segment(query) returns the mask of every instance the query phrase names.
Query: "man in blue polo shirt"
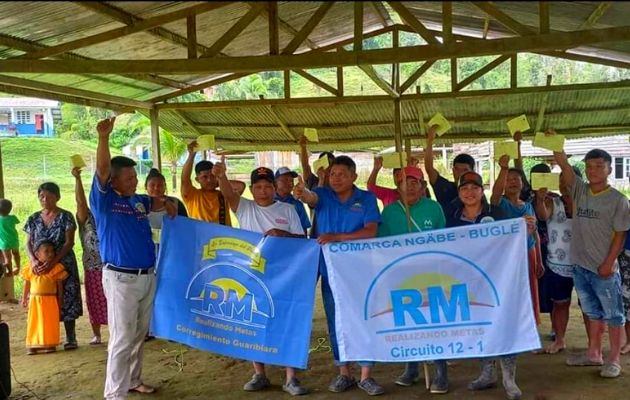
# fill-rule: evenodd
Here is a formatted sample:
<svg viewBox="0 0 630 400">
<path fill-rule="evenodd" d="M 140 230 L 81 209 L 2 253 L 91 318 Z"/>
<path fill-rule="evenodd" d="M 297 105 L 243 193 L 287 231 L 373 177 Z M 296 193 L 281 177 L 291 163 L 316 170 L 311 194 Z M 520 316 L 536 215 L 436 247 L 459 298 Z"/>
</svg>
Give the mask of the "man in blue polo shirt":
<svg viewBox="0 0 630 400">
<path fill-rule="evenodd" d="M 155 289 L 155 251 L 147 215 L 151 208 L 151 200 L 148 196 L 135 194 L 138 181 L 134 161 L 125 157 L 111 157 L 108 143 L 115 118 L 100 121 L 97 126 L 98 138 L 96 173 L 90 195 L 90 205 L 95 218 L 103 264 L 103 287 L 107 299 L 109 336 L 106 378 L 104 393 L 105 399 L 126 400 L 129 392 L 153 393 L 156 389 L 141 382 L 141 375 L 144 338 L 148 330 Z M 176 214 L 176 205 L 167 199 L 165 203 L 168 214 L 173 218 Z"/>
<path fill-rule="evenodd" d="M 275 173 L 276 192 L 274 198 L 274 200 L 294 205 L 295 208 L 300 220 L 301 225 L 304 230 L 305 236 L 307 235 L 307 230 L 311 227 L 311 223 L 305 209 L 303 203 L 297 200 L 291 195 L 294 187 L 294 179 L 298 177 L 298 173 L 289 169 L 288 167 L 280 167 Z"/>
<path fill-rule="evenodd" d="M 340 156 L 335 158 L 330 169 L 329 186 L 319 187 L 311 191 L 305 188 L 305 184 L 301 178 L 294 191 L 294 195 L 314 209 L 318 220 L 318 243 L 323 244 L 332 242 L 356 240 L 376 237 L 380 217 L 375 196 L 370 192 L 358 189 L 354 184 L 357 178 L 356 165 L 352 159 L 346 156 Z M 339 368 L 340 373 L 327 389 L 332 392 L 343 392 L 357 384 L 350 371 L 348 363 L 340 362 L 335 327 L 335 305 L 328 279 L 327 271 L 322 257 L 320 267 L 322 279 L 322 292 L 324 306 L 335 363 Z M 370 395 L 378 395 L 384 393 L 384 389 L 371 377 L 371 371 L 375 362 L 359 362 L 361 369 L 361 379 L 358 386 Z"/>
</svg>

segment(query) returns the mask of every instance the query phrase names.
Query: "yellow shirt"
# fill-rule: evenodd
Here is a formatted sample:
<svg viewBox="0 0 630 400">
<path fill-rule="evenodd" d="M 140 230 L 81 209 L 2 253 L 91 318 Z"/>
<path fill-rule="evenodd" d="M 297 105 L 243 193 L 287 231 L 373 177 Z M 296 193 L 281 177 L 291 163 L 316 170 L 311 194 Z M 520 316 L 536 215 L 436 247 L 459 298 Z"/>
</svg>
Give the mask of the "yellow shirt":
<svg viewBox="0 0 630 400">
<path fill-rule="evenodd" d="M 220 223 L 219 219 L 220 211 L 219 191 L 208 192 L 192 187 L 188 194 L 189 195 L 183 197 L 184 204 L 185 204 L 190 218 L 205 221 L 207 222 Z M 225 208 L 225 226 L 231 226 L 230 210 L 226 200 L 224 200 Z"/>
<path fill-rule="evenodd" d="M 62 264 L 58 263 L 48 272 L 42 275 L 37 275 L 33 273 L 30 264 L 21 269 L 21 273 L 20 274 L 23 279 L 31 282 L 31 287 L 30 289 L 31 295 L 53 295 L 57 294 L 57 281 L 64 280 L 68 277 L 68 273 L 65 270 Z"/>
</svg>

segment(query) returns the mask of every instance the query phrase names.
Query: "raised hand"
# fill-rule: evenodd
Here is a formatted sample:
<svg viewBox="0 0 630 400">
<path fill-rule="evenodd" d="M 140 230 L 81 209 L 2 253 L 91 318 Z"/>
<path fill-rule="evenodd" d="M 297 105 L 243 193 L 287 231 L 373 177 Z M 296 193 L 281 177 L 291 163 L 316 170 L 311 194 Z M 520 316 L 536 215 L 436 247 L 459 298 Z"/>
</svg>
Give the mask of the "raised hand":
<svg viewBox="0 0 630 400">
<path fill-rule="evenodd" d="M 301 199 L 305 192 L 305 184 L 302 176 L 298 174 L 297 180 L 298 178 L 298 183 L 294 186 L 293 190 L 293 194 L 294 198 L 299 199 Z"/>
<path fill-rule="evenodd" d="M 72 171 L 71 172 L 74 178 L 75 177 L 76 179 L 80 179 L 81 169 L 78 167 L 73 167 Z"/>
<path fill-rule="evenodd" d="M 213 175 L 218 178 L 225 177 L 226 173 L 225 156 L 222 156 L 220 162 L 216 162 L 213 167 L 212 172 Z"/>
<path fill-rule="evenodd" d="M 519 142 L 522 140 L 522 132 L 520 131 L 516 131 L 513 136 L 514 141 Z"/>
<path fill-rule="evenodd" d="M 501 168 L 505 168 L 505 169 L 509 168 L 509 162 L 510 158 L 509 155 L 506 154 L 501 156 L 498 163 Z"/>
<path fill-rule="evenodd" d="M 437 133 L 437 130 L 439 127 L 440 126 L 436 124 L 428 128 L 426 135 L 427 135 L 427 140 L 433 141 L 434 140 Z"/>
<path fill-rule="evenodd" d="M 110 133 L 112 132 L 116 117 L 111 117 L 113 118 L 107 118 L 100 121 L 98 123 L 96 127 L 97 132 L 99 137 L 104 138 L 109 138 Z"/>
<path fill-rule="evenodd" d="M 374 159 L 374 164 L 373 168 L 376 169 L 381 169 L 383 165 L 383 158 L 380 156 L 376 156 Z"/>
<path fill-rule="evenodd" d="M 198 141 L 194 140 L 187 145 L 187 149 L 190 155 L 191 154 L 195 154 L 197 151 L 197 142 Z"/>
</svg>

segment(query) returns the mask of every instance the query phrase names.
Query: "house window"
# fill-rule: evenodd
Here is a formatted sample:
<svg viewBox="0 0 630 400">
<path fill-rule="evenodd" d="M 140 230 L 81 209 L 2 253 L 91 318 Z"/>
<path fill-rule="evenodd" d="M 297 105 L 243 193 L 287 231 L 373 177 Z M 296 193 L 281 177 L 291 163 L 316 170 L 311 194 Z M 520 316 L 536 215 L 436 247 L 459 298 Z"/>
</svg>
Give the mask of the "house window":
<svg viewBox="0 0 630 400">
<path fill-rule="evenodd" d="M 630 175 L 630 157 L 616 157 L 614 160 L 614 167 L 615 179 L 627 179 Z"/>
<path fill-rule="evenodd" d="M 18 124 L 29 124 L 33 123 L 32 119 L 32 115 L 30 111 L 16 111 L 16 119 Z"/>
</svg>

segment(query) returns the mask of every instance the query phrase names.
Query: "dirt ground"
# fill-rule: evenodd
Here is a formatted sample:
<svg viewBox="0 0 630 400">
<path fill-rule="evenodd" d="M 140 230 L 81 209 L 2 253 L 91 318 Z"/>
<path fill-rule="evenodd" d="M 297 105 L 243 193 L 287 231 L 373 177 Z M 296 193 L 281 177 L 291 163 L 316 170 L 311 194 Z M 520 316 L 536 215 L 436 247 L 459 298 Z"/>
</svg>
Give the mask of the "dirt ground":
<svg viewBox="0 0 630 400">
<path fill-rule="evenodd" d="M 11 398 L 16 400 L 47 399 L 98 399 L 102 397 L 106 360 L 106 345 L 90 346 L 91 332 L 87 316 L 78 319 L 79 350 L 32 356 L 26 356 L 24 345 L 26 310 L 17 305 L 0 303 L 0 315 L 9 324 L 11 339 L 11 362 L 13 370 L 13 390 Z M 280 390 L 285 371 L 273 366 L 266 371 L 274 386 L 260 393 L 249 393 L 242 391 L 242 386 L 253 373 L 250 363 L 206 353 L 177 344 L 157 339 L 146 343 L 143 376 L 146 383 L 158 386 L 158 392 L 151 396 L 135 394 L 130 396 L 130 400 L 150 399 L 154 400 L 191 399 L 273 399 L 290 396 Z M 614 381 L 598 377 L 598 367 L 566 367 L 565 362 L 566 354 L 583 351 L 586 345 L 586 339 L 579 311 L 575 300 L 571 310 L 567 351 L 554 355 L 536 355 L 528 353 L 518 357 L 517 381 L 524 394 L 523 399 L 549 400 L 556 399 L 627 399 L 630 395 L 630 356 L 623 356 L 624 375 Z M 311 390 L 308 399 L 352 399 L 367 398 L 366 394 L 357 388 L 341 394 L 329 393 L 326 388 L 336 374 L 331 352 L 313 352 L 310 357 L 308 370 L 299 374 L 300 380 Z M 444 399 L 505 399 L 502 387 L 474 393 L 467 390 L 465 385 L 478 374 L 479 363 L 474 360 L 457 361 L 449 367 L 450 393 L 438 397 Z M 393 399 L 426 398 L 434 397 L 424 388 L 424 382 L 408 388 L 396 386 L 393 381 L 403 370 L 402 364 L 381 364 L 376 366 L 374 376 L 386 389 L 385 397 Z M 311 346 L 316 348 L 319 338 L 327 337 L 325 319 L 318 290 Z M 550 326 L 546 314 L 539 330 L 544 335 L 546 345 Z M 104 329 L 104 340 L 108 336 Z"/>
</svg>

